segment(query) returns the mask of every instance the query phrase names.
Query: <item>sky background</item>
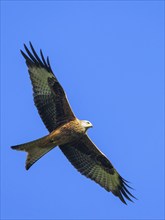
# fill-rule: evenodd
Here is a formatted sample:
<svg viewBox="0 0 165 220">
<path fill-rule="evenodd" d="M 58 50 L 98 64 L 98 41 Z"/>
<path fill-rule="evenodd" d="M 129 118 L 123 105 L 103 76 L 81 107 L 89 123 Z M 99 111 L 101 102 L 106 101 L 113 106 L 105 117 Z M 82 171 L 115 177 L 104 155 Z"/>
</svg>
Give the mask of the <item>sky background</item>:
<svg viewBox="0 0 165 220">
<path fill-rule="evenodd" d="M 164 219 L 164 173 L 163 118 L 164 48 L 164 1 L 158 1 L 48 1 L 1 1 L 1 8 L 1 156 L 1 219 Z M 10 150 L 10 146 L 19 144 L 36 139 L 48 133 L 38 114 L 33 102 L 31 85 L 24 60 L 20 53 L 24 43 L 28 44 L 30 40 L 38 53 L 41 47 L 45 55 L 49 55 L 52 68 L 67 94 L 71 105 L 78 118 L 90 120 L 95 127 L 87 132 L 95 143 L 107 156 L 121 175 L 132 183 L 129 184 L 136 190 L 130 191 L 139 199 L 134 203 L 128 202 L 128 206 L 124 205 L 118 198 L 107 192 L 97 184 L 81 175 L 76 170 L 68 161 L 59 149 L 55 148 L 41 159 L 28 171 L 24 169 L 26 154 Z"/>
</svg>

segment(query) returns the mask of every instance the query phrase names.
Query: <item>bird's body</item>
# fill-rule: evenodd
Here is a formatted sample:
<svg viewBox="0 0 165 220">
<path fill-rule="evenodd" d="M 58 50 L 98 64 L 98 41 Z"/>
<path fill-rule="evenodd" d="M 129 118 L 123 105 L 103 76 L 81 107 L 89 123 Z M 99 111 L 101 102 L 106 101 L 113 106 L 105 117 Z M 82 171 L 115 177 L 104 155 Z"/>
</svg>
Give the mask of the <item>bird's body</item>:
<svg viewBox="0 0 165 220">
<path fill-rule="evenodd" d="M 65 124 L 60 126 L 53 131 L 49 134 L 45 136 L 34 141 L 12 147 L 13 149 L 20 150 L 24 151 L 28 153 L 26 164 L 26 169 L 28 169 L 39 159 L 44 155 L 54 148 L 54 147 L 78 141 L 84 136 L 88 128 L 92 127 L 92 124 L 89 122 L 84 120 L 80 120 L 76 118 L 75 119 L 70 121 Z"/>
<path fill-rule="evenodd" d="M 56 129 L 50 133 L 47 137 L 47 139 L 51 142 L 56 146 L 63 145 L 67 143 L 69 143 L 77 140 L 81 138 L 82 138 L 83 135 L 85 135 L 87 129 L 91 127 L 92 127 L 91 122 L 90 124 L 86 124 L 86 126 L 84 126 L 82 122 L 85 122 L 82 120 L 78 120 L 76 117 L 75 119 L 71 121 L 66 123 L 66 124 L 59 126 L 60 127 Z"/>
<path fill-rule="evenodd" d="M 50 65 L 49 58 L 46 61 L 41 50 L 40 51 L 41 59 L 36 53 L 31 43 L 30 44 L 32 54 L 24 44 L 27 55 L 22 50 L 21 52 L 24 58 L 25 58 L 33 88 L 33 93 L 34 101 L 40 116 L 49 132 L 48 135 L 37 140 L 16 146 L 12 146 L 12 149 L 23 151 L 26 151 L 28 154 L 26 162 L 26 168 L 27 170 L 39 159 L 55 147 L 59 146 L 61 150 L 74 167 L 82 174 L 94 181 L 107 190 L 112 192 L 114 195 L 119 197 L 122 202 L 126 204 L 124 197 L 131 201 L 130 197 L 136 198 L 129 192 L 127 181 L 123 179 L 113 166 L 106 156 L 102 153 L 90 139 L 87 134 L 87 129 L 93 126 L 88 120 L 78 120 L 72 111 L 65 93 L 53 72 Z"/>
</svg>

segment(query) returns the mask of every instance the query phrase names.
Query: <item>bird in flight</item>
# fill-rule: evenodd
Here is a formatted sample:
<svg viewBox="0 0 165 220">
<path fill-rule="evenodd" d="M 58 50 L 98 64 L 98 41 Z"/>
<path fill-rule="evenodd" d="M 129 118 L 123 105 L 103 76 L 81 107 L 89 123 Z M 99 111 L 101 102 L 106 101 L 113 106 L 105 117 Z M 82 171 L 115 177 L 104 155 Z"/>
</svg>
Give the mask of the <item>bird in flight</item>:
<svg viewBox="0 0 165 220">
<path fill-rule="evenodd" d="M 101 152 L 91 140 L 87 134 L 87 130 L 92 127 L 91 121 L 83 120 L 79 120 L 74 114 L 70 106 L 65 92 L 53 72 L 48 57 L 45 59 L 41 49 L 39 57 L 30 42 L 30 51 L 24 43 L 25 52 L 21 51 L 22 54 L 25 59 L 32 84 L 34 101 L 35 105 L 42 120 L 50 134 L 41 138 L 24 144 L 14 146 L 10 147 L 15 150 L 27 152 L 26 168 L 27 170 L 44 155 L 57 146 L 58 146 L 74 167 L 83 175 L 93 180 L 109 192 L 111 192 L 120 199 L 123 203 L 127 204 L 125 198 L 132 202 L 131 197 L 135 198 L 128 189 L 129 188 L 133 189 L 128 185 L 128 181 L 121 177 L 107 157 Z"/>
</svg>

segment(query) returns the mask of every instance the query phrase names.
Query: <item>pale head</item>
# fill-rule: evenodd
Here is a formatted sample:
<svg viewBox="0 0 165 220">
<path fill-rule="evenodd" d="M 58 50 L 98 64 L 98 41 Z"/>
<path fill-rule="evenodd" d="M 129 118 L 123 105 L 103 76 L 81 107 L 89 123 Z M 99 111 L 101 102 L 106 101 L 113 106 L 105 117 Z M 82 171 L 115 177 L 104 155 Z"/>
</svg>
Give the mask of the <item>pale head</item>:
<svg viewBox="0 0 165 220">
<path fill-rule="evenodd" d="M 87 130 L 89 128 L 93 127 L 93 125 L 91 124 L 92 123 L 86 120 L 80 120 L 82 126 Z"/>
</svg>

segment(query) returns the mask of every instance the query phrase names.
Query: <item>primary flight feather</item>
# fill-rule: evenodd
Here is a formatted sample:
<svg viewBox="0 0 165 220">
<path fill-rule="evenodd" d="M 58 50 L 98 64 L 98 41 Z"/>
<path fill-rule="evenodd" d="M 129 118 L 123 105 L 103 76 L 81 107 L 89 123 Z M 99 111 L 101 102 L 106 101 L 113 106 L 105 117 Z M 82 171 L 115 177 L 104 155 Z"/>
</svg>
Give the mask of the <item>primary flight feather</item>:
<svg viewBox="0 0 165 220">
<path fill-rule="evenodd" d="M 113 193 L 115 196 L 119 197 L 122 202 L 126 204 L 125 198 L 131 201 L 131 197 L 136 198 L 129 192 L 128 188 L 131 188 L 126 180 L 122 178 L 107 158 L 96 146 L 90 139 L 87 134 L 87 129 L 93 126 L 88 120 L 79 120 L 73 113 L 66 96 L 65 92 L 54 74 L 50 65 L 49 58 L 45 59 L 41 49 L 40 52 L 40 58 L 36 53 L 31 43 L 30 44 L 31 52 L 25 44 L 24 46 L 26 53 L 21 50 L 22 55 L 25 58 L 33 88 L 33 93 L 34 101 L 40 116 L 50 134 L 37 140 L 16 146 L 12 146 L 12 149 L 23 151 L 27 152 L 26 168 L 27 170 L 38 160 L 44 155 L 55 147 L 58 146 L 71 163 L 80 173 L 93 180 L 108 191 Z"/>
</svg>

